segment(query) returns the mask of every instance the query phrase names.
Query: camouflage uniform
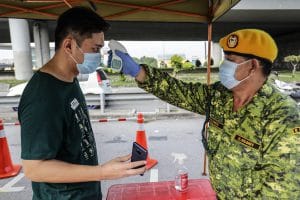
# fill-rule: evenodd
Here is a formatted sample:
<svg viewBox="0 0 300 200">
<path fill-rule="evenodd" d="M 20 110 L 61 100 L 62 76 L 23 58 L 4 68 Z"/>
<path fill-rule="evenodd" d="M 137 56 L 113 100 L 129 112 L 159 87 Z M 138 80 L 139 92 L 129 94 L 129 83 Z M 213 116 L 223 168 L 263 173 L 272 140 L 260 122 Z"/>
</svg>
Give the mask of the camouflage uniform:
<svg viewBox="0 0 300 200">
<path fill-rule="evenodd" d="M 161 72 L 157 69 L 144 66 L 147 76 L 144 83 L 137 83 L 140 87 L 169 103 L 179 107 L 196 113 L 203 114 L 207 111 L 206 107 L 210 104 L 210 120 L 209 133 L 207 145 L 209 164 L 210 179 L 219 199 L 288 199 L 293 200 L 300 199 L 300 121 L 296 103 L 290 98 L 281 94 L 268 82 L 264 85 L 253 98 L 251 102 L 236 112 L 233 112 L 233 94 L 218 82 L 211 85 L 210 90 L 206 84 L 196 83 L 186 83 L 171 77 L 166 73 Z"/>
</svg>

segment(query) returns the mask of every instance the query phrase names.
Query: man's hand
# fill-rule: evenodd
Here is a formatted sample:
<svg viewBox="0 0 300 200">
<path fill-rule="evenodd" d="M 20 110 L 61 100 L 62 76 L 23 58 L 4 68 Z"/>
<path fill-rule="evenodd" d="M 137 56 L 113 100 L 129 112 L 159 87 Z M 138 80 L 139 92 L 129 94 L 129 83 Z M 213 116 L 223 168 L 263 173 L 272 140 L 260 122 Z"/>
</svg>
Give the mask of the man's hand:
<svg viewBox="0 0 300 200">
<path fill-rule="evenodd" d="M 101 179 L 104 180 L 108 180 L 121 178 L 134 175 L 142 174 L 146 171 L 146 167 L 142 165 L 146 165 L 146 161 L 127 162 L 130 160 L 131 156 L 130 153 L 129 155 L 118 157 L 102 165 L 101 166 L 101 175 L 102 175 Z M 143 166 L 141 167 L 136 169 L 132 169 L 139 166 Z"/>
<path fill-rule="evenodd" d="M 128 162 L 132 156 L 129 153 L 129 155 L 116 158 L 102 165 L 93 166 L 87 165 L 83 165 L 73 164 L 57 160 L 22 160 L 24 172 L 26 177 L 33 181 L 37 182 L 60 183 L 68 183 L 83 182 L 92 181 L 107 180 L 116 179 L 120 178 L 134 175 L 143 174 L 146 169 L 145 165 L 147 161 Z M 132 168 L 140 166 L 137 170 Z"/>
<path fill-rule="evenodd" d="M 122 72 L 125 74 L 129 75 L 133 77 L 136 77 L 139 73 L 141 69 L 141 65 L 140 67 L 139 64 L 136 63 L 128 53 L 124 53 L 118 50 L 115 50 L 116 55 L 120 57 L 122 61 Z M 109 50 L 108 65 L 110 65 L 112 57 L 112 52 L 110 51 Z"/>
</svg>

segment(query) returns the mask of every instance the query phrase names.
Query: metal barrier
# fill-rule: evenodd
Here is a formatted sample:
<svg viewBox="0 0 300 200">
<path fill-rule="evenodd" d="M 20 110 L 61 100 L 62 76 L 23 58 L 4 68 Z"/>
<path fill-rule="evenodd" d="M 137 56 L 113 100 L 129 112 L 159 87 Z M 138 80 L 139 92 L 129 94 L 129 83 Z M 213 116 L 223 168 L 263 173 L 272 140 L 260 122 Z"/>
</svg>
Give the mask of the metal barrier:
<svg viewBox="0 0 300 200">
<path fill-rule="evenodd" d="M 86 98 L 87 105 L 98 106 L 100 107 L 100 110 L 101 114 L 105 113 L 105 106 L 107 106 L 116 102 L 137 101 L 144 101 L 159 100 L 159 98 L 158 98 L 153 95 L 146 92 L 117 92 L 119 93 L 115 93 L 95 94 L 89 94 L 85 95 L 85 100 Z M 12 107 L 15 108 L 18 106 L 20 100 L 20 96 L 0 96 L 0 105 L 8 107 Z M 169 104 L 167 104 L 167 109 L 168 113 L 170 111 Z"/>
<path fill-rule="evenodd" d="M 137 101 L 154 100 L 158 100 L 158 98 L 151 94 L 144 92 L 121 93 L 119 93 L 121 92 L 117 93 L 107 93 L 103 94 L 103 93 L 99 95 L 89 94 L 85 96 L 86 100 L 88 105 L 93 105 L 100 106 L 100 110 L 101 114 L 105 113 L 105 106 L 107 106 L 116 102 L 129 101 Z"/>
</svg>

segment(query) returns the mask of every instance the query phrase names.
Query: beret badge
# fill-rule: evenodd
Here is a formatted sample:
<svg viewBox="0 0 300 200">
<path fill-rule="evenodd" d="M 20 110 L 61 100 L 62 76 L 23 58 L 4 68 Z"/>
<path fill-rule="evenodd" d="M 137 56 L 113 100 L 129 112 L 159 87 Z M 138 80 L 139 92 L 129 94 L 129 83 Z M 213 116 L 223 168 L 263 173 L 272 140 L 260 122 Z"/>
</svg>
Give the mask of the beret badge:
<svg viewBox="0 0 300 200">
<path fill-rule="evenodd" d="M 235 48 L 237 46 L 238 42 L 238 36 L 234 34 L 232 36 L 231 34 L 228 38 L 227 42 L 227 46 L 230 48 Z"/>
</svg>

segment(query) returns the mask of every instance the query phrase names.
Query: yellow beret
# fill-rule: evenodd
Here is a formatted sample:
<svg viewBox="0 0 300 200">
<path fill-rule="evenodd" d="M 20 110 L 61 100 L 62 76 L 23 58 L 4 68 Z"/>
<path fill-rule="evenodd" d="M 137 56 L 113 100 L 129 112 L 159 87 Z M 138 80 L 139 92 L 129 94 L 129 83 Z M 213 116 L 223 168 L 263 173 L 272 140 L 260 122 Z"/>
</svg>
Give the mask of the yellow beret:
<svg viewBox="0 0 300 200">
<path fill-rule="evenodd" d="M 275 59 L 277 56 L 278 51 L 277 46 L 275 42 L 271 36 L 267 33 L 261 30 L 255 29 L 243 29 L 231 33 L 220 39 L 219 43 L 221 47 L 222 47 L 224 52 L 228 51 L 229 52 L 241 53 L 242 54 L 247 54 L 266 59 L 273 63 Z"/>
</svg>

